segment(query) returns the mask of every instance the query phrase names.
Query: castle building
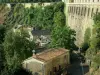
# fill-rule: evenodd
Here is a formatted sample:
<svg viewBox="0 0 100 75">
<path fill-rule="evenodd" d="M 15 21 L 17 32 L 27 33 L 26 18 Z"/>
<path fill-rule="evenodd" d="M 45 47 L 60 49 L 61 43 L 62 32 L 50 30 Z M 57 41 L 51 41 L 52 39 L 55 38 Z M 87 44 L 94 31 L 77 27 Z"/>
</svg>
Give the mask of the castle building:
<svg viewBox="0 0 100 75">
<path fill-rule="evenodd" d="M 65 4 L 65 11 L 66 17 L 67 19 L 65 20 L 67 20 L 66 23 L 67 24 L 73 29 L 76 31 L 76 43 L 78 46 L 82 46 L 81 45 L 84 41 L 84 35 L 87 28 L 93 29 L 92 28 L 94 24 L 93 22 L 93 18 L 94 14 L 97 14 L 97 12 L 100 12 L 100 0 L 62 0 Z"/>
</svg>

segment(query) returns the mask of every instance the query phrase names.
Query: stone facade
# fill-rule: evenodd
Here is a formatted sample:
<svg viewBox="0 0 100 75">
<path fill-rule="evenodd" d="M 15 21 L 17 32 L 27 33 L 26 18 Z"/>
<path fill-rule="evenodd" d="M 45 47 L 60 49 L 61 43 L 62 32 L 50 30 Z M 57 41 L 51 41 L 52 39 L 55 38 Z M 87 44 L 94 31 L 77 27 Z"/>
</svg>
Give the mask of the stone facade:
<svg viewBox="0 0 100 75">
<path fill-rule="evenodd" d="M 33 74 L 34 75 L 36 74 L 34 73 L 39 73 L 35 75 L 62 75 L 60 74 L 64 72 L 62 70 L 66 69 L 70 63 L 69 59 L 70 60 L 69 50 L 63 49 L 64 48 L 60 48 L 58 49 L 51 49 L 47 50 L 42 53 L 34 55 L 33 53 L 33 56 L 30 58 L 26 59 L 23 63 L 23 67 L 28 70 L 30 70 Z M 66 71 L 67 73 L 67 70 Z"/>
<path fill-rule="evenodd" d="M 84 35 L 85 31 L 87 28 L 91 28 L 91 30 L 94 23 L 93 22 L 93 15 L 97 13 L 98 12 L 100 12 L 100 0 L 62 0 L 65 4 L 66 5 L 65 10 L 66 18 L 68 18 L 66 22 L 70 27 L 76 31 L 76 44 L 79 46 L 81 46 L 82 42 L 83 44 L 84 39 Z"/>
</svg>

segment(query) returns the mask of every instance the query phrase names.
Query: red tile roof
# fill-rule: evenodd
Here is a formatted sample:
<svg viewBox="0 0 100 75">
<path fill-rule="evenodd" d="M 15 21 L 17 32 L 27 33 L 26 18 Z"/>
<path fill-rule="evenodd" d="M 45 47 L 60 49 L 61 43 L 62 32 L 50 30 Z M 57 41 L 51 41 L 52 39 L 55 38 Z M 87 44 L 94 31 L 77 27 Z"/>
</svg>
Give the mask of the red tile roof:
<svg viewBox="0 0 100 75">
<path fill-rule="evenodd" d="M 57 49 L 50 49 L 45 51 L 41 53 L 36 55 L 36 59 L 40 60 L 45 62 L 50 60 L 54 58 L 63 54 L 68 51 L 68 50 L 61 48 Z"/>
</svg>

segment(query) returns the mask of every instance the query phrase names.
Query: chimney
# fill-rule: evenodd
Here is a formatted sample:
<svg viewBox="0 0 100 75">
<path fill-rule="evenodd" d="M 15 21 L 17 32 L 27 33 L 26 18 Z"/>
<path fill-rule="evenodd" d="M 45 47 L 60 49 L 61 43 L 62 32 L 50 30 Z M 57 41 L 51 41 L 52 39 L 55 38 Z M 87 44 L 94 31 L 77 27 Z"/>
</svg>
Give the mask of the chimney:
<svg viewBox="0 0 100 75">
<path fill-rule="evenodd" d="M 35 58 L 36 58 L 36 51 L 34 50 L 32 50 L 33 54 L 32 57 Z"/>
</svg>

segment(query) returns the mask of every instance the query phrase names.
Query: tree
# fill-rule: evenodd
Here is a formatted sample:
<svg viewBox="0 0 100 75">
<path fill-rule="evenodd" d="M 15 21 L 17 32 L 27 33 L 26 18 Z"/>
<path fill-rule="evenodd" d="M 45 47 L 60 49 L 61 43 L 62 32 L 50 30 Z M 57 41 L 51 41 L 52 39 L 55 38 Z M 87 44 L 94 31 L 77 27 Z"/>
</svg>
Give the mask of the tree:
<svg viewBox="0 0 100 75">
<path fill-rule="evenodd" d="M 24 2 L 26 3 L 29 2 L 57 2 L 62 0 L 0 0 L 0 2 L 7 3 L 14 3 L 12 2 L 17 3 L 22 2 L 20 3 Z"/>
<path fill-rule="evenodd" d="M 64 12 L 64 3 L 63 2 L 59 2 L 55 4 L 54 5 L 54 12 L 60 12 L 58 11 L 63 12 Z"/>
<path fill-rule="evenodd" d="M 53 6 L 55 5 L 51 5 L 44 7 L 43 12 L 43 28 L 46 29 L 52 29 L 54 26 L 54 20 L 53 22 L 54 13 L 53 9 L 54 7 Z"/>
<path fill-rule="evenodd" d="M 60 26 L 66 25 L 65 24 L 65 16 L 64 12 L 59 11 L 55 13 L 54 16 L 54 24 Z"/>
<path fill-rule="evenodd" d="M 86 51 L 86 57 L 87 57 L 87 59 L 89 59 L 93 63 L 90 66 L 92 66 L 93 68 L 95 68 L 96 71 L 98 69 L 98 66 L 100 66 L 99 64 L 100 64 L 100 59 L 99 59 L 100 53 L 99 52 L 100 52 L 100 13 L 97 14 L 94 16 L 94 25 L 93 25 L 93 30 L 92 31 L 93 33 L 92 33 L 92 37 L 90 41 L 90 46 L 89 49 Z M 92 65 L 95 65 L 95 66 L 92 66 Z M 96 67 L 96 68 L 95 68 Z"/>
<path fill-rule="evenodd" d="M 24 29 L 20 30 L 19 32 L 19 30 L 15 32 L 13 30 L 9 30 L 6 35 L 5 37 L 4 46 L 4 50 L 6 62 L 8 69 L 8 71 L 9 69 L 11 73 L 12 71 L 12 75 L 16 70 L 16 68 L 17 70 L 20 66 L 23 60 L 27 58 L 32 55 L 32 51 L 35 47 L 35 45 L 34 41 L 30 41 L 26 38 L 29 38 L 29 36 L 27 32 L 25 31 L 27 30 L 22 30 Z"/>
<path fill-rule="evenodd" d="M 2 43 L 3 45 L 5 35 L 6 29 L 4 25 L 0 25 L 0 73 L 1 71 L 4 67 L 4 62 L 5 60 L 4 55 L 4 51 L 3 47 Z"/>
<path fill-rule="evenodd" d="M 65 26 L 57 26 L 57 28 L 56 26 L 52 32 L 52 37 L 51 35 L 52 39 L 51 42 L 52 47 L 60 47 L 68 49 L 72 49 L 71 50 L 75 47 L 74 40 L 75 42 L 75 31 L 70 29 L 69 27 Z"/>
<path fill-rule="evenodd" d="M 6 29 L 4 25 L 0 25 L 0 44 L 2 44 L 4 40 L 5 33 Z"/>
<path fill-rule="evenodd" d="M 89 28 L 87 28 L 84 35 L 84 43 L 82 45 L 82 50 L 85 51 L 89 48 L 90 42 L 91 33 L 91 29 Z"/>
</svg>

